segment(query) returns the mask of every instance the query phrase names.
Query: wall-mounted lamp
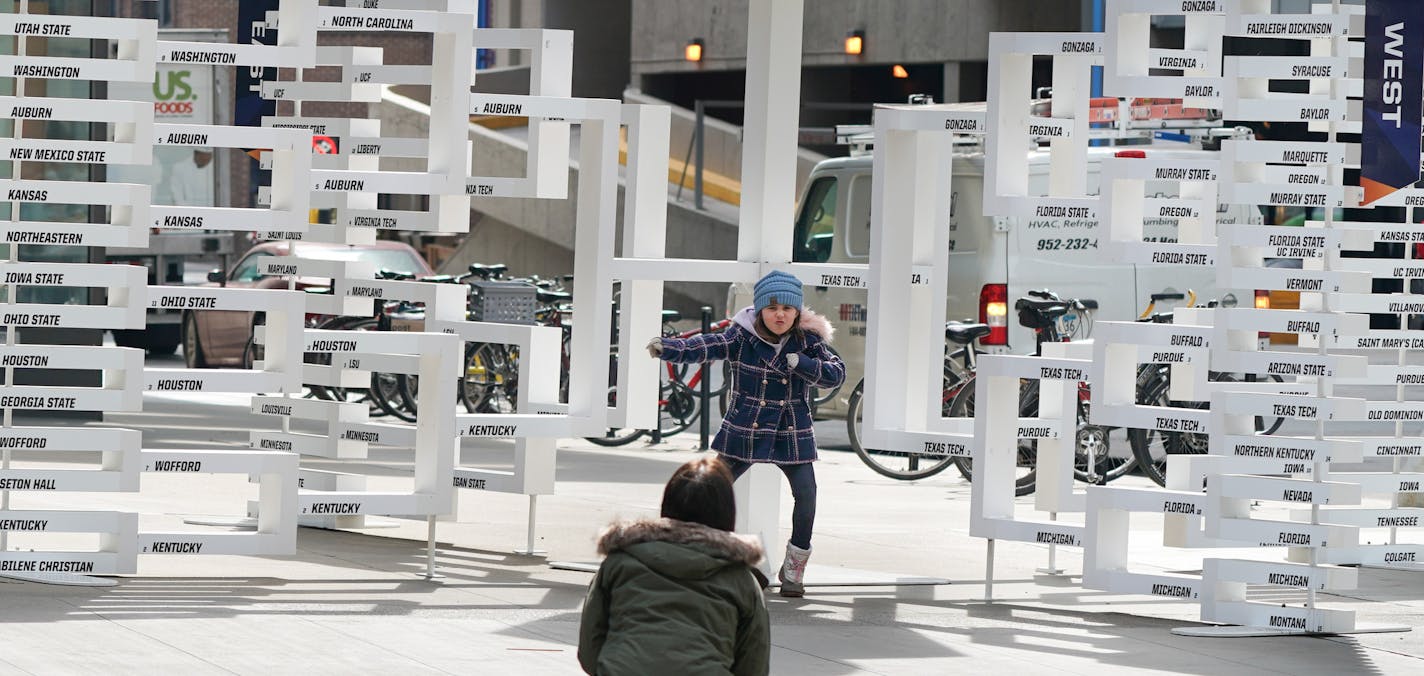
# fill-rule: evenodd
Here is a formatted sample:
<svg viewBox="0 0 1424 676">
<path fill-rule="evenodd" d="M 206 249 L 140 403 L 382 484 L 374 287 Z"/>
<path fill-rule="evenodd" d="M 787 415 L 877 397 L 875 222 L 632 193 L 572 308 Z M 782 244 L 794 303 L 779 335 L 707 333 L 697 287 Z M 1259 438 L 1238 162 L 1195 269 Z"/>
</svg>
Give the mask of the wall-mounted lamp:
<svg viewBox="0 0 1424 676">
<path fill-rule="evenodd" d="M 907 79 L 909 76 L 908 72 L 904 66 L 900 64 L 895 64 L 892 68 L 892 74 L 895 79 Z"/>
<path fill-rule="evenodd" d="M 865 35 L 864 30 L 853 30 L 846 35 L 844 46 L 844 53 L 848 55 L 857 56 L 863 54 Z"/>
<path fill-rule="evenodd" d="M 703 51 L 704 43 L 701 38 L 694 38 L 686 44 L 684 51 L 684 59 L 689 62 L 701 62 L 703 58 Z"/>
</svg>

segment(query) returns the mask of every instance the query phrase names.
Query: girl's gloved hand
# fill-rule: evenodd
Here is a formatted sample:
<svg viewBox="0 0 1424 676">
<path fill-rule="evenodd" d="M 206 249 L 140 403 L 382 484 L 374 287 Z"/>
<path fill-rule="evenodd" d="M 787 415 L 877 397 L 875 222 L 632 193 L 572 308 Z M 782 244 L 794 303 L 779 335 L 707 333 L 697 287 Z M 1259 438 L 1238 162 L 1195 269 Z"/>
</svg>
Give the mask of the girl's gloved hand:
<svg viewBox="0 0 1424 676">
<path fill-rule="evenodd" d="M 794 369 L 796 368 L 799 362 L 799 353 L 790 353 L 786 355 L 786 361 L 789 368 Z"/>
<path fill-rule="evenodd" d="M 654 337 L 648 341 L 645 347 L 652 358 L 659 358 L 663 350 L 661 339 L 660 337 Z"/>
</svg>

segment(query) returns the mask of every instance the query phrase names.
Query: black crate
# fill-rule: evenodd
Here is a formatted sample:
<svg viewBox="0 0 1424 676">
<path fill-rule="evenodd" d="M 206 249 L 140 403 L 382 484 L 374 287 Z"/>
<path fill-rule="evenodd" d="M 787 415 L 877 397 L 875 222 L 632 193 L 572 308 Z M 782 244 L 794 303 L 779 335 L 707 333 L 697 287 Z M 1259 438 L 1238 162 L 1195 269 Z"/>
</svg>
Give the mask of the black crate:
<svg viewBox="0 0 1424 676">
<path fill-rule="evenodd" d="M 477 291 L 471 310 L 473 320 L 478 321 L 530 325 L 535 324 L 536 298 L 536 286 L 525 282 L 497 281 L 477 281 L 472 283 Z"/>
</svg>

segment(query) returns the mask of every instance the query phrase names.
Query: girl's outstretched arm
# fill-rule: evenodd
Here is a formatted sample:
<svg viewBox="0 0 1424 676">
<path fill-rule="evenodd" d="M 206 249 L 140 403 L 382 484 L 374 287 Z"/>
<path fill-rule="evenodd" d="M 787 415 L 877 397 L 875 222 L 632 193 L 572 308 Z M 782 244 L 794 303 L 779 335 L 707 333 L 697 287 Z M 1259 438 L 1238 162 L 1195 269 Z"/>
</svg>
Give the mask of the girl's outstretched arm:
<svg viewBox="0 0 1424 676">
<path fill-rule="evenodd" d="M 723 332 L 697 335 L 684 339 L 665 337 L 661 339 L 662 351 L 660 356 L 662 360 L 678 363 L 697 363 L 727 359 L 733 345 L 739 341 L 745 329 L 735 324 Z"/>
</svg>

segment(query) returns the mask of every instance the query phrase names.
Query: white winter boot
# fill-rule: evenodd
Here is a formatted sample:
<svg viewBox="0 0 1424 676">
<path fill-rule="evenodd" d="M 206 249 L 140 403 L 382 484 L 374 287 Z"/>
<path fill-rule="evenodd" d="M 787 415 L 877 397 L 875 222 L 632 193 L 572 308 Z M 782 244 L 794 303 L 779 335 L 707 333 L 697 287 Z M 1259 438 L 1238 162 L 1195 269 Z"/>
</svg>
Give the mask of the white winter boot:
<svg viewBox="0 0 1424 676">
<path fill-rule="evenodd" d="M 778 573 L 778 578 L 781 583 L 779 592 L 781 596 L 786 597 L 799 598 L 804 596 L 803 578 L 806 565 L 811 553 L 811 549 L 802 549 L 788 542 L 783 564 Z"/>
</svg>

